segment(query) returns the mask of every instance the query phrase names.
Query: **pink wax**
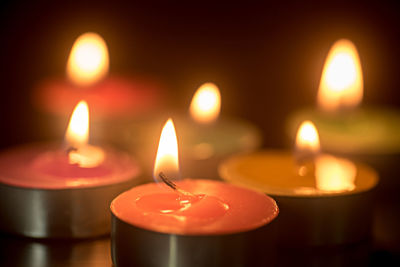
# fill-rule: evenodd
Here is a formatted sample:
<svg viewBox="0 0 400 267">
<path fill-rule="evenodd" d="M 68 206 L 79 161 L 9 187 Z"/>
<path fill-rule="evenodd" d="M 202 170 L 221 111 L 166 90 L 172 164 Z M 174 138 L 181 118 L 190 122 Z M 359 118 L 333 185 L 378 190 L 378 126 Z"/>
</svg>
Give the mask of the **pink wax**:
<svg viewBox="0 0 400 267">
<path fill-rule="evenodd" d="M 176 183 L 178 187 L 195 195 L 195 197 L 180 195 L 164 184 L 152 183 L 138 186 L 119 195 L 111 204 L 111 210 L 116 217 L 125 222 L 138 227 L 157 232 L 190 235 L 207 235 L 228 234 L 252 230 L 269 223 L 278 215 L 278 208 L 274 200 L 262 193 L 217 181 L 185 179 Z"/>
<path fill-rule="evenodd" d="M 135 78 L 129 79 L 117 76 L 109 76 L 103 80 L 88 87 L 82 88 L 75 85 L 65 79 L 59 78 L 55 78 L 44 81 L 37 87 L 34 96 L 34 102 L 39 108 L 51 113 L 62 115 L 69 114 L 75 105 L 81 100 L 85 100 L 91 108 L 91 113 L 95 118 L 98 117 L 102 118 L 106 117 L 125 117 L 146 114 L 159 108 L 163 99 L 161 87 L 158 83 L 142 78 Z"/>
<path fill-rule="evenodd" d="M 70 164 L 68 160 L 68 156 L 61 144 L 32 144 L 5 151 L 0 154 L 0 183 L 18 187 L 44 189 L 60 189 L 93 187 L 109 185 L 124 182 L 137 177 L 140 171 L 138 166 L 134 160 L 127 154 L 110 149 L 103 149 L 106 155 L 104 161 L 95 167 L 89 168 L 83 168 L 75 164 Z"/>
</svg>

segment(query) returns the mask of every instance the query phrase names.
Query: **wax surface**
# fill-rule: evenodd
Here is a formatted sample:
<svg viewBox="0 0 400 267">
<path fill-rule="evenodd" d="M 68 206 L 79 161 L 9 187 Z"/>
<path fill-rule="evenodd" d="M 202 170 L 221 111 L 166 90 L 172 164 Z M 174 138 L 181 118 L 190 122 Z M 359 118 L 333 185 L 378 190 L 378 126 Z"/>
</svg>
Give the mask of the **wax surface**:
<svg viewBox="0 0 400 267">
<path fill-rule="evenodd" d="M 278 208 L 274 200 L 262 193 L 216 181 L 185 179 L 176 183 L 181 188 L 195 195 L 195 199 L 180 196 L 170 188 L 162 184 L 151 183 L 135 187 L 128 191 L 123 193 L 113 200 L 111 207 L 113 214 L 123 221 L 138 227 L 157 232 L 190 235 L 207 235 L 228 234 L 251 230 L 262 226 L 272 221 L 278 214 Z"/>
<path fill-rule="evenodd" d="M 357 164 L 357 173 L 355 179 L 355 186 L 354 190 L 337 192 L 331 191 L 322 191 L 316 189 L 315 176 L 311 174 L 304 176 L 297 175 L 298 168 L 291 153 L 287 151 L 276 150 L 271 150 L 243 155 L 233 156 L 222 163 L 219 169 L 220 175 L 223 179 L 233 183 L 251 188 L 257 189 L 272 195 L 308 197 L 311 196 L 328 196 L 354 194 L 369 190 L 376 186 L 378 179 L 376 172 L 372 169 L 365 165 Z"/>
<path fill-rule="evenodd" d="M 333 152 L 356 154 L 391 154 L 400 152 L 400 113 L 394 110 L 382 109 L 361 109 L 351 112 L 344 112 L 341 114 L 325 114 L 318 110 L 309 108 L 302 110 L 292 115 L 289 119 L 287 125 L 287 133 L 293 141 L 298 127 L 304 120 L 311 120 L 318 129 L 320 137 L 322 149 Z"/>
<path fill-rule="evenodd" d="M 102 186 L 127 181 L 138 176 L 139 172 L 139 168 L 135 162 L 126 154 L 110 149 L 105 149 L 106 156 L 104 161 L 98 166 L 91 168 L 82 168 L 74 164 L 69 164 L 67 155 L 63 149 L 61 144 L 35 144 L 24 146 L 5 151 L 0 154 L 0 182 L 9 185 L 29 188 L 48 189 L 82 188 Z"/>
<path fill-rule="evenodd" d="M 63 115 L 70 114 L 76 104 L 83 99 L 87 102 L 91 110 L 91 114 L 95 117 L 122 117 L 145 114 L 150 112 L 159 108 L 163 99 L 162 94 L 161 86 L 155 82 L 149 81 L 143 78 L 133 78 L 129 79 L 115 76 L 109 76 L 103 80 L 87 88 L 79 88 L 68 81 L 64 79 L 50 79 L 43 82 L 37 88 L 35 98 L 35 102 L 39 108 L 51 113 Z"/>
</svg>

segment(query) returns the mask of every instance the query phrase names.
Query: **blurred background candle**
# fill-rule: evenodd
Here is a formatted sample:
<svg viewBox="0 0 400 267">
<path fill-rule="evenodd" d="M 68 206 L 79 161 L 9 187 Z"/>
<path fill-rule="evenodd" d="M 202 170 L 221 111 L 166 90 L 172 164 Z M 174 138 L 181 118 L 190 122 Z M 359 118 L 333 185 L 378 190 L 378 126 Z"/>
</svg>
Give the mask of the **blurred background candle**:
<svg viewBox="0 0 400 267">
<path fill-rule="evenodd" d="M 88 102 L 93 112 L 93 120 L 104 127 L 95 126 L 97 127 L 96 135 L 104 134 L 100 131 L 108 129 L 112 123 L 128 121 L 133 119 L 142 120 L 159 110 L 162 106 L 164 102 L 163 91 L 159 82 L 144 76 L 135 76 L 109 75 L 110 59 L 106 42 L 98 33 L 88 32 L 79 36 L 74 43 L 71 50 L 67 61 L 66 72 L 66 77 L 56 77 L 48 78 L 39 83 L 35 89 L 33 96 L 36 107 L 45 113 L 55 116 L 52 121 L 60 122 L 59 118 L 65 116 L 79 100 L 83 99 Z M 55 128 L 52 124 L 53 130 L 59 131 L 59 128 Z M 60 127 L 63 124 L 57 123 Z"/>
<path fill-rule="evenodd" d="M 189 109 L 190 118 L 181 117 L 177 119 L 177 126 L 180 131 L 182 137 L 181 141 L 182 155 L 182 173 L 186 176 L 193 177 L 196 175 L 203 177 L 216 179 L 218 177 L 217 168 L 219 162 L 225 157 L 234 153 L 249 152 L 261 146 L 261 135 L 258 129 L 247 121 L 242 120 L 238 118 L 228 118 L 220 115 L 221 103 L 222 101 L 219 89 L 214 83 L 205 83 L 198 88 L 193 97 Z"/>
<path fill-rule="evenodd" d="M 0 223 L 0 230 L 15 234 L 38 238 L 84 238 L 103 235 L 109 232 L 110 223 L 107 210 L 111 200 L 120 192 L 139 182 L 139 168 L 135 162 L 129 155 L 111 148 L 89 145 L 89 113 L 87 103 L 82 100 L 76 107 L 71 117 L 65 137 L 65 144 L 55 143 L 40 143 L 27 145 L 3 151 L 0 155 L 0 213 L 4 216 Z"/>
<path fill-rule="evenodd" d="M 117 266 L 163 266 L 167 264 L 174 266 L 230 266 L 234 265 L 245 266 L 262 266 L 273 265 L 274 220 L 278 214 L 278 207 L 273 199 L 259 192 L 212 180 L 195 180 L 191 179 L 175 180 L 179 177 L 178 144 L 173 123 L 170 118 L 163 128 L 160 139 L 154 169 L 154 179 L 164 184 L 151 183 L 135 187 L 119 195 L 111 204 L 112 220 L 112 253 L 113 263 Z"/>
<path fill-rule="evenodd" d="M 176 121 L 178 133 L 181 137 L 179 142 L 182 153 L 182 176 L 189 177 L 199 176 L 205 178 L 215 179 L 218 177 L 217 168 L 219 162 L 225 157 L 234 153 L 249 152 L 261 146 L 261 134 L 256 126 L 247 121 L 237 118 L 233 118 L 220 116 L 221 102 L 221 95 L 217 86 L 212 83 L 205 83 L 198 88 L 193 97 L 188 112 L 190 116 L 178 114 Z M 136 157 L 143 157 L 143 161 L 145 166 L 150 170 L 149 162 L 152 162 L 156 151 L 157 136 L 155 135 L 159 130 L 159 126 L 163 118 L 147 124 L 132 124 L 131 127 L 118 129 L 115 131 L 121 133 L 122 137 L 120 141 L 122 146 L 126 146 L 131 147 L 133 152 L 140 151 L 140 154 Z M 149 151 L 145 154 L 143 151 Z M 139 149 L 136 147 L 143 147 Z"/>
<path fill-rule="evenodd" d="M 325 150 L 341 154 L 354 155 L 377 155 L 398 154 L 400 149 L 400 114 L 396 111 L 381 107 L 379 108 L 360 108 L 363 96 L 363 77 L 360 60 L 356 48 L 350 40 L 341 39 L 333 45 L 327 57 L 323 70 L 317 97 L 317 109 L 311 108 L 305 109 L 297 112 L 290 117 L 288 121 L 288 131 L 292 140 L 299 124 L 305 119 L 310 119 L 315 123 L 320 132 L 321 138 L 321 145 Z"/>
<path fill-rule="evenodd" d="M 377 190 L 379 196 L 377 204 L 375 220 L 376 220 L 374 232 L 377 240 L 381 243 L 398 243 L 400 239 L 400 232 L 398 228 L 393 226 L 400 223 L 399 219 L 393 218 L 392 213 L 397 211 L 397 204 L 393 204 L 392 199 L 396 197 L 400 188 L 400 169 L 398 163 L 400 159 L 400 112 L 396 109 L 385 107 L 360 107 L 364 93 L 364 80 L 359 56 L 355 46 L 350 40 L 342 39 L 334 43 L 326 59 L 319 86 L 317 97 L 317 108 L 306 108 L 293 113 L 289 118 L 287 124 L 287 132 L 293 140 L 296 127 L 300 124 L 302 120 L 309 119 L 315 123 L 320 133 L 322 147 L 329 152 L 356 160 L 365 162 L 377 169 L 382 178 Z"/>
<path fill-rule="evenodd" d="M 320 153 L 318 132 L 310 121 L 306 121 L 301 126 L 297 134 L 295 154 L 282 150 L 266 150 L 243 155 L 235 155 L 224 161 L 220 166 L 220 174 L 223 179 L 232 183 L 263 191 L 276 199 L 280 209 L 280 216 L 278 220 L 278 240 L 282 246 L 296 246 L 300 247 L 311 246 L 341 245 L 349 243 L 356 243 L 369 240 L 372 220 L 373 201 L 371 191 L 378 183 L 378 177 L 375 171 L 366 165 L 357 164 L 349 160 L 332 156 L 328 154 Z"/>
</svg>

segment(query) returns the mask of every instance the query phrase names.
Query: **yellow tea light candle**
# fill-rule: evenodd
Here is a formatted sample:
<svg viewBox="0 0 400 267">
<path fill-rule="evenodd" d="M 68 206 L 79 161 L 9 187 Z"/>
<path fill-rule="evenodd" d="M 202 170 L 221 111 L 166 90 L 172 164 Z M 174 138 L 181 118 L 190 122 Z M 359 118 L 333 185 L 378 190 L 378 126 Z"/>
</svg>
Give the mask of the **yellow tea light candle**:
<svg viewBox="0 0 400 267">
<path fill-rule="evenodd" d="M 259 151 L 249 154 L 232 156 L 221 164 L 219 170 L 221 177 L 225 180 L 233 183 L 262 191 L 276 199 L 280 207 L 281 212 L 278 225 L 278 240 L 284 245 L 329 245 L 356 242 L 368 238 L 371 226 L 372 212 L 371 190 L 378 184 L 378 177 L 375 171 L 366 165 L 353 163 L 349 160 L 319 153 L 318 134 L 311 122 L 305 122 L 300 129 L 297 138 L 295 155 L 288 151 L 278 150 Z"/>
</svg>

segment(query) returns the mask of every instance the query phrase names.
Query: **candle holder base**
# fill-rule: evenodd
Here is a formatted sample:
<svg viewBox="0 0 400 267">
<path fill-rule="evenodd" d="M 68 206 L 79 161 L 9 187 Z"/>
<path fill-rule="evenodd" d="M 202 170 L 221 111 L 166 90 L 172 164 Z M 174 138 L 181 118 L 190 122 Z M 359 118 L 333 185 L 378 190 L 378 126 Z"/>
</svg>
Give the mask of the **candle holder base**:
<svg viewBox="0 0 400 267">
<path fill-rule="evenodd" d="M 111 246 L 112 260 L 115 266 L 173 266 L 178 267 L 189 266 L 193 267 L 200 266 L 273 266 L 275 262 L 275 241 L 275 223 L 274 221 L 260 228 L 251 231 L 234 234 L 220 235 L 181 235 L 160 233 L 139 228 L 124 222 L 112 214 Z"/>
<path fill-rule="evenodd" d="M 298 197 L 272 196 L 277 202 L 281 212 L 277 219 L 278 229 L 278 239 L 281 246 L 291 247 L 302 246 L 327 246 L 349 244 L 369 240 L 371 236 L 373 212 L 373 191 L 363 192 L 363 193 L 340 196 L 312 197 L 314 198 Z"/>
<path fill-rule="evenodd" d="M 138 183 L 138 179 L 128 181 L 104 186 L 72 189 L 41 189 L 17 187 L 4 184 L 0 184 L 0 229 L 1 231 L 33 238 L 87 238 L 104 235 L 110 232 L 109 206 L 111 202 L 117 195 Z"/>
</svg>

